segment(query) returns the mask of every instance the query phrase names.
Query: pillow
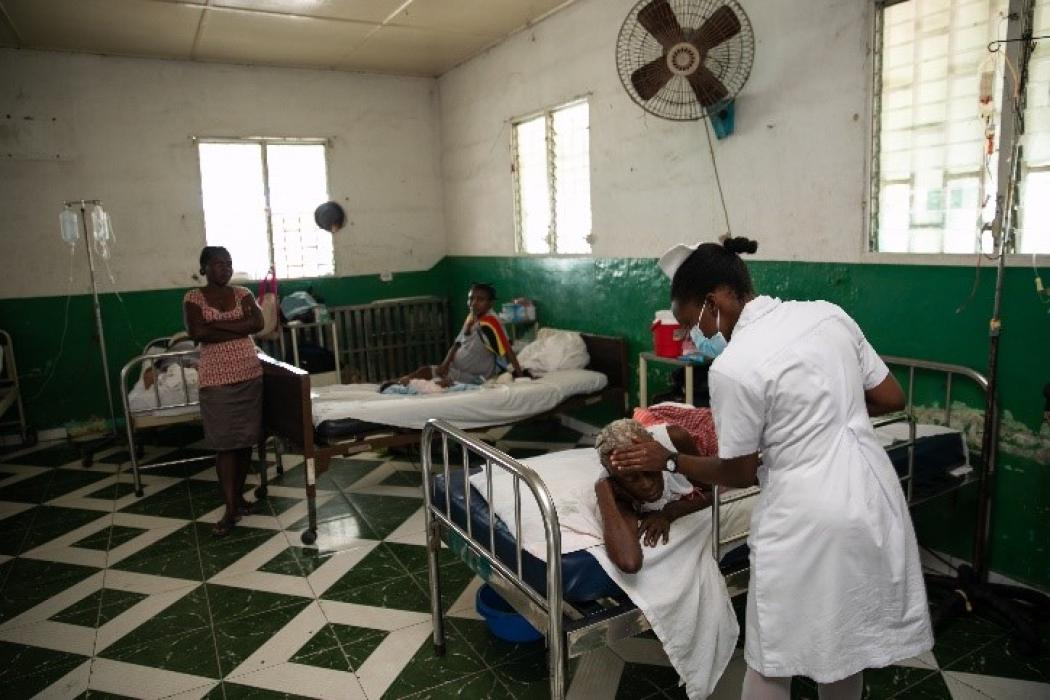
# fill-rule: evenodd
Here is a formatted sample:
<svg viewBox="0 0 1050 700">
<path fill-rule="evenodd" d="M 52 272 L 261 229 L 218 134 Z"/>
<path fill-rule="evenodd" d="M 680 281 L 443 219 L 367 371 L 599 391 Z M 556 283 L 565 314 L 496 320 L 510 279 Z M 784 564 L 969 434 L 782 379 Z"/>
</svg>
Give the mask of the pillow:
<svg viewBox="0 0 1050 700">
<path fill-rule="evenodd" d="M 579 333 L 545 328 L 538 332 L 537 339 L 525 347 L 518 355 L 520 364 L 538 376 L 560 370 L 583 369 L 589 364 L 590 358 L 583 340 Z"/>
</svg>

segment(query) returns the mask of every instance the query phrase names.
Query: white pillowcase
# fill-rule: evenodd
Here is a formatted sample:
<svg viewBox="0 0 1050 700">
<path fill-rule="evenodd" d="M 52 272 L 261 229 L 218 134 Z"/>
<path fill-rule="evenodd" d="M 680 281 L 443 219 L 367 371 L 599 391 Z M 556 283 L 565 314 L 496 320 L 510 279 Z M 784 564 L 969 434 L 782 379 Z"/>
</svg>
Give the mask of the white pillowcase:
<svg viewBox="0 0 1050 700">
<path fill-rule="evenodd" d="M 520 364 L 538 376 L 559 370 L 582 369 L 589 364 L 590 358 L 583 340 L 579 333 L 546 328 L 540 330 L 535 341 L 526 346 L 517 356 Z"/>
</svg>

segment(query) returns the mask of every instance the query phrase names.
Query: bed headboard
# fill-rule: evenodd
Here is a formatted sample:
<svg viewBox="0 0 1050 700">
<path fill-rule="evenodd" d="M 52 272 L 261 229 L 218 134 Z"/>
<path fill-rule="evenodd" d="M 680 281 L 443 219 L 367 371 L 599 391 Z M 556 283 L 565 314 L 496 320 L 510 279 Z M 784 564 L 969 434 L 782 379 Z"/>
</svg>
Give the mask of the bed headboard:
<svg viewBox="0 0 1050 700">
<path fill-rule="evenodd" d="M 303 370 L 260 354 L 263 370 L 264 389 L 263 416 L 264 434 L 282 437 L 301 447 L 308 452 L 312 452 L 314 435 L 310 395 L 310 375 Z"/>
<path fill-rule="evenodd" d="M 617 388 L 626 390 L 629 384 L 627 343 L 625 339 L 621 337 L 606 336 L 581 333 L 590 357 L 590 362 L 587 369 L 604 373 L 608 378 L 610 388 Z"/>
</svg>

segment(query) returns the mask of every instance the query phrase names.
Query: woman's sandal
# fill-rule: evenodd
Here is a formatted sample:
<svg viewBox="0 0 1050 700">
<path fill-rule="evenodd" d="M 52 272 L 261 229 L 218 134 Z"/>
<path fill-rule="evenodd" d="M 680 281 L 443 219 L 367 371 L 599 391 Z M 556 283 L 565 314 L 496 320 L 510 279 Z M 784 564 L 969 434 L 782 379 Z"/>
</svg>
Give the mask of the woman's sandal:
<svg viewBox="0 0 1050 700">
<path fill-rule="evenodd" d="M 224 517 L 213 526 L 213 535 L 218 538 L 225 537 L 233 528 L 239 518 L 235 519 L 228 519 Z"/>
</svg>

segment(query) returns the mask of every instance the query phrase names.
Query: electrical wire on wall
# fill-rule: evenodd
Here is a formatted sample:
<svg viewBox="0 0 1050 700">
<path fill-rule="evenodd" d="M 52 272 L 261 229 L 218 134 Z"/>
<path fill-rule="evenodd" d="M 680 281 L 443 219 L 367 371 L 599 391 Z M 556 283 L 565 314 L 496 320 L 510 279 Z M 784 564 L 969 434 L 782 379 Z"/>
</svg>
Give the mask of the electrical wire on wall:
<svg viewBox="0 0 1050 700">
<path fill-rule="evenodd" d="M 703 120 L 714 175 L 726 224 L 726 236 L 732 238 L 732 232 L 731 225 L 722 185 L 718 169 L 713 143 L 711 136 L 711 130 L 708 118 Z"/>
</svg>

